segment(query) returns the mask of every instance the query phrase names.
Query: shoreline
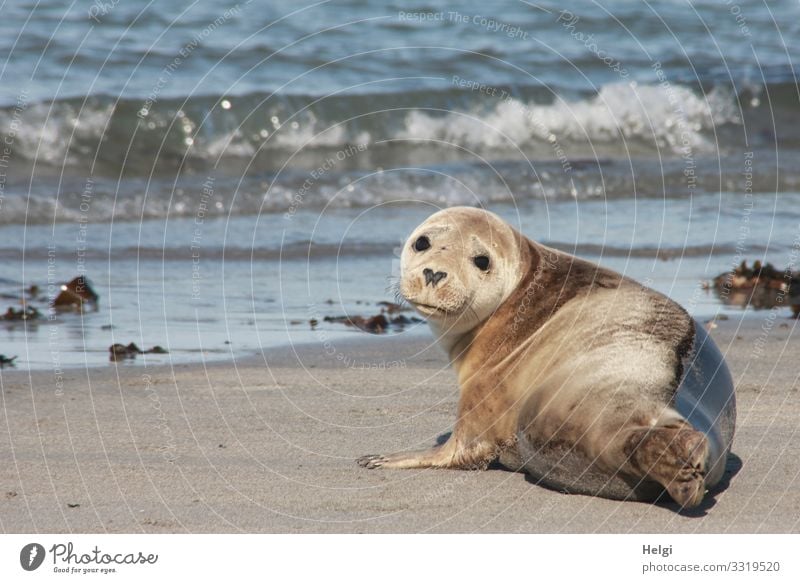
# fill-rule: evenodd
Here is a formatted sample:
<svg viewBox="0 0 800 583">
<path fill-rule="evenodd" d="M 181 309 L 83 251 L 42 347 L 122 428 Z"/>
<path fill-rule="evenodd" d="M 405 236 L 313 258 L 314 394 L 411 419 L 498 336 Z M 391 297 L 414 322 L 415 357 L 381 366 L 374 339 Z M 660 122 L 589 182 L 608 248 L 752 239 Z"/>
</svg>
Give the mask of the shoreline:
<svg viewBox="0 0 800 583">
<path fill-rule="evenodd" d="M 765 317 L 718 320 L 710 333 L 725 355 L 736 383 L 739 414 L 732 458 L 728 466 L 728 488 L 709 495 L 699 509 L 678 514 L 674 505 L 620 502 L 554 492 L 529 482 L 524 475 L 494 468 L 483 472 L 441 471 L 370 471 L 359 468 L 354 460 L 363 454 L 428 447 L 453 429 L 458 392 L 455 377 L 442 352 L 424 335 L 379 336 L 335 342 L 336 351 L 366 365 L 396 360 L 405 366 L 394 368 L 353 368 L 309 345 L 287 347 L 228 362 L 65 370 L 60 396 L 48 371 L 2 371 L 3 447 L 11 461 L 0 470 L 0 529 L 5 532 L 758 532 L 798 532 L 800 460 L 793 454 L 798 436 L 798 377 L 792 365 L 800 343 L 796 320 L 778 318 L 764 336 Z"/>
<path fill-rule="evenodd" d="M 197 359 L 189 359 L 184 351 L 177 353 L 174 362 L 172 353 L 150 355 L 144 354 L 132 359 L 120 359 L 116 365 L 134 370 L 164 370 L 189 366 L 201 366 L 205 367 L 245 365 L 250 366 L 263 361 L 267 354 L 285 359 L 289 353 L 299 351 L 305 356 L 313 355 L 315 348 L 330 344 L 335 347 L 341 345 L 370 353 L 375 358 L 380 358 L 371 344 L 382 346 L 393 338 L 402 338 L 401 343 L 414 343 L 421 337 L 429 335 L 427 325 L 422 323 L 387 333 L 373 334 L 354 328 L 321 328 L 309 330 L 302 328 L 288 328 L 286 337 L 279 341 L 272 340 L 261 348 L 225 349 L 197 349 Z M 749 307 L 744 311 L 719 304 L 715 315 L 704 313 L 693 318 L 702 325 L 707 325 L 711 322 L 718 324 L 726 321 L 741 322 L 748 330 L 765 322 L 772 327 L 785 323 L 792 327 L 795 320 L 788 310 L 778 306 L 773 309 L 753 309 Z M 115 363 L 110 360 L 101 364 L 94 362 L 88 365 L 76 361 L 60 362 L 56 366 L 37 364 L 32 367 L 24 367 L 17 364 L 1 369 L 5 375 L 52 372 L 58 367 L 62 372 L 87 371 L 101 372 L 111 369 Z M 305 336 L 293 341 L 290 334 L 298 332 Z M 334 347 L 334 356 L 338 355 L 347 362 L 347 357 Z M 89 352 L 76 350 L 76 354 Z M 312 332 L 315 336 L 314 340 L 309 337 Z M 153 363 L 147 363 L 148 357 Z"/>
</svg>

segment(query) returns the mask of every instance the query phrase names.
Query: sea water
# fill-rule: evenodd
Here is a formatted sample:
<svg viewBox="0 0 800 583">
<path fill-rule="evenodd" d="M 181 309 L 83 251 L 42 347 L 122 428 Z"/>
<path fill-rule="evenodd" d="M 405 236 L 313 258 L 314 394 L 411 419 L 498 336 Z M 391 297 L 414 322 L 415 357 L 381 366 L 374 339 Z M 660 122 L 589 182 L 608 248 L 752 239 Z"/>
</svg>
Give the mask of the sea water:
<svg viewBox="0 0 800 583">
<path fill-rule="evenodd" d="M 0 353 L 17 357 L 18 369 L 107 363 L 111 343 L 164 346 L 170 354 L 139 356 L 133 363 L 188 362 L 248 354 L 282 344 L 367 334 L 323 317 L 377 314 L 380 301 L 393 301 L 400 245 L 415 226 L 438 208 L 468 204 L 494 210 L 531 238 L 612 267 L 673 297 L 700 319 L 742 310 L 721 304 L 702 284 L 747 258 L 797 268 L 800 240 L 800 95 L 797 84 L 800 6 L 788 0 L 768 3 L 495 2 L 326 2 L 157 2 L 9 3 L 0 8 L 0 309 L 19 306 L 28 286 L 39 285 L 42 320 L 0 323 Z M 101 298 L 97 310 L 49 315 L 48 294 L 80 273 L 86 275 Z M 425 326 L 414 322 L 392 333 L 425 334 Z"/>
</svg>

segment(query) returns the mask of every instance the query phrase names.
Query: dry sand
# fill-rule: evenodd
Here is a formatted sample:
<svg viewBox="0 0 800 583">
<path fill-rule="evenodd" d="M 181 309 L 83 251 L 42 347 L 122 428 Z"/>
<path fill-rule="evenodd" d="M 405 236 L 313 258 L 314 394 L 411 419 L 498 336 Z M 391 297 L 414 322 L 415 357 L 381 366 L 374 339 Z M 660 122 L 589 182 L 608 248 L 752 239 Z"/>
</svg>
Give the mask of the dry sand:
<svg viewBox="0 0 800 583">
<path fill-rule="evenodd" d="M 334 343 L 326 356 L 319 345 L 280 350 L 236 362 L 169 367 L 114 366 L 66 372 L 60 392 L 52 372 L 1 371 L 0 434 L 0 530 L 7 532 L 679 532 L 800 532 L 800 399 L 798 373 L 800 338 L 796 321 L 759 313 L 746 319 L 721 321 L 712 333 L 726 356 L 736 382 L 739 416 L 728 487 L 708 498 L 700 509 L 680 514 L 673 505 L 612 501 L 554 492 L 529 482 L 524 475 L 495 469 L 479 472 L 436 470 L 398 471 L 364 470 L 353 462 L 358 455 L 429 446 L 452 428 L 458 396 L 455 378 L 438 348 L 428 348 L 428 338 L 358 336 L 355 341 Z M 363 369 L 360 365 L 388 359 L 403 361 L 401 368 Z"/>
</svg>

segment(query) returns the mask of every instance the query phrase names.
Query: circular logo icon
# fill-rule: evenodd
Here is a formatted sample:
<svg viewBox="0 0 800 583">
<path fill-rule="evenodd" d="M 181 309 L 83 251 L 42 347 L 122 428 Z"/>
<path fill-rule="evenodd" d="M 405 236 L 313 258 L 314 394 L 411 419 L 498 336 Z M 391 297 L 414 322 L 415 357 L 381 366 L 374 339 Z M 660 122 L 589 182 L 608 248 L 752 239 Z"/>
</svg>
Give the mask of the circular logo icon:
<svg viewBox="0 0 800 583">
<path fill-rule="evenodd" d="M 45 550 L 43 546 L 37 543 L 29 543 L 23 547 L 20 553 L 20 563 L 23 569 L 27 571 L 33 571 L 40 567 L 45 558 Z"/>
</svg>

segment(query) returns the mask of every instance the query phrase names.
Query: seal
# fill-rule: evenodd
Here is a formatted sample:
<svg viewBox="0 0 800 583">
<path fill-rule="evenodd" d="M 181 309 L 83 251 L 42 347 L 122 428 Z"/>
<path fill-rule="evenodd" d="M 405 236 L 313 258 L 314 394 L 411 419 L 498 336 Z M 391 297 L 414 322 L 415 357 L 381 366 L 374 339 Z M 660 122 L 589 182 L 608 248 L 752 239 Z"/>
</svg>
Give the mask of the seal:
<svg viewBox="0 0 800 583">
<path fill-rule="evenodd" d="M 528 472 L 538 483 L 561 491 L 624 500 L 656 501 L 666 493 L 682 507 L 695 507 L 722 478 L 734 435 L 736 413 L 733 380 L 716 345 L 682 307 L 663 295 L 621 274 L 529 240 L 493 213 L 474 208 L 454 207 L 433 214 L 412 233 L 401 254 L 400 293 L 427 321 L 457 372 L 460 393 L 455 427 L 446 443 L 428 450 L 364 456 L 356 461 L 365 468 L 438 468 L 483 469 L 495 461 L 512 470 Z"/>
</svg>

